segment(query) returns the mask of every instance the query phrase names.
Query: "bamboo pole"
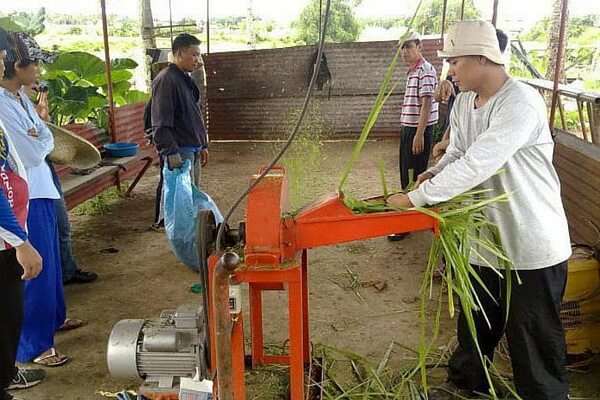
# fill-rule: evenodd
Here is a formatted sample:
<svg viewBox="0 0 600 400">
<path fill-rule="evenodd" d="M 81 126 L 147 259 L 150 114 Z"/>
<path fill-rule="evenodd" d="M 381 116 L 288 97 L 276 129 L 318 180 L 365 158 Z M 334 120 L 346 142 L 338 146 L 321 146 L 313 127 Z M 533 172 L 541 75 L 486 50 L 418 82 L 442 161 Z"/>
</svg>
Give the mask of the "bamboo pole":
<svg viewBox="0 0 600 400">
<path fill-rule="evenodd" d="M 108 28 L 106 12 L 106 0 L 100 0 L 103 35 L 104 44 L 105 66 L 107 85 L 109 121 L 109 134 L 113 143 L 115 140 L 115 114 L 113 94 L 112 72 L 108 36 Z"/>
</svg>

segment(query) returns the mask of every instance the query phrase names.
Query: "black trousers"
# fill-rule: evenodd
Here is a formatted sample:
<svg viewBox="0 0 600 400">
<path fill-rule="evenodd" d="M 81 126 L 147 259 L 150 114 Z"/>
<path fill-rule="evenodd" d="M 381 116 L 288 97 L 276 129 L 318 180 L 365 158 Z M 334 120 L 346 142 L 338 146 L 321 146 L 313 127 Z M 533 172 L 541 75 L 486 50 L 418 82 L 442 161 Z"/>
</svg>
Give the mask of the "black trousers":
<svg viewBox="0 0 600 400">
<path fill-rule="evenodd" d="M 491 330 L 481 312 L 474 314 L 479 344 L 483 354 L 493 361 L 494 350 L 504 333 L 506 333 L 516 389 L 523 400 L 567 400 L 569 382 L 566 370 L 566 347 L 564 331 L 559 316 L 559 307 L 565 289 L 567 276 L 567 261 L 554 266 L 536 270 L 518 271 L 522 284 L 518 285 L 514 270 L 508 319 L 505 327 L 506 305 L 506 282 L 487 267 L 475 267 L 480 277 L 496 301 L 494 302 L 478 283 L 473 282 L 491 325 Z M 461 311 L 457 323 L 458 339 L 459 345 L 449 363 L 449 380 L 464 389 L 487 393 L 489 388 L 481 362 L 470 333 L 463 313 Z"/>
<path fill-rule="evenodd" d="M 23 312 L 23 282 L 21 278 L 23 271 L 16 258 L 16 253 L 14 249 L 0 251 L 0 395 L 16 375 L 15 361 L 18 343 L 20 335 Z"/>
<path fill-rule="evenodd" d="M 410 182 L 409 179 L 409 170 L 413 169 L 413 180 L 416 180 L 418 175 L 426 171 L 428 164 L 432 143 L 433 125 L 427 127 L 424 133 L 424 148 L 423 152 L 417 155 L 413 155 L 412 150 L 413 140 L 415 136 L 417 129 L 416 127 L 401 127 L 401 136 L 399 152 L 399 165 L 401 184 L 402 189 L 406 188 Z"/>
</svg>

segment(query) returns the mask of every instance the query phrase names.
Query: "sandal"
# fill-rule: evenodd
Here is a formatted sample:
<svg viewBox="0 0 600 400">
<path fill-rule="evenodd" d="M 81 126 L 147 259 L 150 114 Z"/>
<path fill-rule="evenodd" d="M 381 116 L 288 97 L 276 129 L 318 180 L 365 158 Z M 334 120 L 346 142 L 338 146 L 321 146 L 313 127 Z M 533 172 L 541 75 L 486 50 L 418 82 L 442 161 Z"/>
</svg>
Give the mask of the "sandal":
<svg viewBox="0 0 600 400">
<path fill-rule="evenodd" d="M 41 366 L 50 367 L 57 367 L 65 364 L 71 360 L 71 357 L 67 355 L 59 353 L 54 347 L 49 349 L 49 354 L 44 355 L 44 353 L 36 358 L 32 360 L 33 363 Z M 57 361 L 51 361 L 51 359 L 55 359 Z"/>
<path fill-rule="evenodd" d="M 57 330 L 58 331 L 66 331 L 76 329 L 81 327 L 85 324 L 84 320 L 67 318 L 64 322 Z"/>
</svg>

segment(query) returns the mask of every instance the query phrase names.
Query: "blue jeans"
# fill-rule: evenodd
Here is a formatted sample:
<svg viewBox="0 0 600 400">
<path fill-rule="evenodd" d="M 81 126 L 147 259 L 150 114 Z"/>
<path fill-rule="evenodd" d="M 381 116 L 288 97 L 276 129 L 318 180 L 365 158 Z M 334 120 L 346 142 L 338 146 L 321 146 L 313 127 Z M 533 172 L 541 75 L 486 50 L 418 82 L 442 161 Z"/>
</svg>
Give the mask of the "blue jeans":
<svg viewBox="0 0 600 400">
<path fill-rule="evenodd" d="M 60 198 L 54 200 L 57 221 L 60 249 L 61 263 L 62 277 L 63 281 L 67 281 L 71 279 L 75 273 L 75 271 L 79 268 L 72 254 L 72 248 L 70 226 L 66 204 L 59 180 L 52 163 L 48 162 L 50 167 L 55 185 L 60 194 Z"/>
<path fill-rule="evenodd" d="M 59 238 L 62 275 L 63 281 L 67 281 L 71 279 L 75 273 L 75 271 L 79 268 L 72 254 L 72 245 L 70 227 L 70 223 L 68 217 L 67 209 L 64 197 L 61 190 L 61 198 L 54 200 L 56 213 Z"/>
</svg>

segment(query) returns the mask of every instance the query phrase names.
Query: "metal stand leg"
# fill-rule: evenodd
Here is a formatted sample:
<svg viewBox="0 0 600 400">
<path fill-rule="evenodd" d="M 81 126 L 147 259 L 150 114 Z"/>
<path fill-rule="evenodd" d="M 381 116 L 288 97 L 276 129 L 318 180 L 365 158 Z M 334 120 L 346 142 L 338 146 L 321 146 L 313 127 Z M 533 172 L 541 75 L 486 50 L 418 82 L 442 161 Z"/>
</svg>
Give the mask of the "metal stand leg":
<svg viewBox="0 0 600 400">
<path fill-rule="evenodd" d="M 308 294 L 309 290 L 308 283 L 308 274 L 307 251 L 303 249 L 302 256 L 301 272 L 302 276 L 302 304 L 303 326 L 303 356 L 305 365 L 308 365 L 310 362 L 310 349 L 309 326 L 309 298 Z"/>
<path fill-rule="evenodd" d="M 255 368 L 263 363 L 264 359 L 264 346 L 263 331 L 262 308 L 262 293 L 261 289 L 250 282 L 249 286 L 250 314 L 251 346 L 252 368 Z"/>
<path fill-rule="evenodd" d="M 245 367 L 244 363 L 245 359 L 245 346 L 244 341 L 243 320 L 241 312 L 233 323 L 232 332 L 232 355 L 233 389 L 234 400 L 245 400 L 245 380 L 244 373 Z"/>
<path fill-rule="evenodd" d="M 290 390 L 291 400 L 304 400 L 304 338 L 303 323 L 304 319 L 303 312 L 303 302 L 301 269 L 299 267 L 298 272 L 298 279 L 288 283 L 289 299 L 289 328 L 290 350 Z"/>
</svg>

